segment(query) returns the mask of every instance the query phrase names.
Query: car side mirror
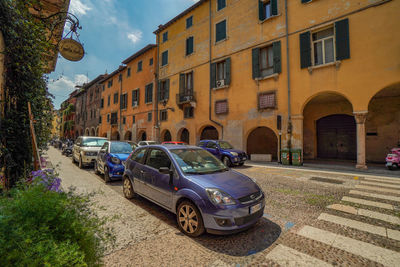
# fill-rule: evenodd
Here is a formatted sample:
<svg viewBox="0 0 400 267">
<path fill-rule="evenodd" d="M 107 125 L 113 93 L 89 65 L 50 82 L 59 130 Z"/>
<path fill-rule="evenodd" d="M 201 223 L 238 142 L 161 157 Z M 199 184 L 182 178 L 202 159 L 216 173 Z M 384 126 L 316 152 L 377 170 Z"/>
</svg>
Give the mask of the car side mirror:
<svg viewBox="0 0 400 267">
<path fill-rule="evenodd" d="M 170 174 L 171 176 L 172 172 L 168 167 L 160 167 L 159 170 L 160 173 L 165 174 Z"/>
</svg>

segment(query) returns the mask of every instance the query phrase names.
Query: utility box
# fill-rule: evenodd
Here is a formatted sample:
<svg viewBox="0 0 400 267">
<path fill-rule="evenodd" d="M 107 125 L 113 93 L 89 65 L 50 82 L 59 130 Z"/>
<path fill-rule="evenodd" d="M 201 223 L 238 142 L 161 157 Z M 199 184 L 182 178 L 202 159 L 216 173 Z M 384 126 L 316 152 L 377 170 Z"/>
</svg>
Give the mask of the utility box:
<svg viewBox="0 0 400 267">
<path fill-rule="evenodd" d="M 298 166 L 302 166 L 303 165 L 302 156 L 302 150 L 300 149 L 291 149 L 291 159 L 292 165 Z"/>
<path fill-rule="evenodd" d="M 288 149 L 281 149 L 281 161 L 283 165 L 290 165 L 290 150 Z"/>
</svg>

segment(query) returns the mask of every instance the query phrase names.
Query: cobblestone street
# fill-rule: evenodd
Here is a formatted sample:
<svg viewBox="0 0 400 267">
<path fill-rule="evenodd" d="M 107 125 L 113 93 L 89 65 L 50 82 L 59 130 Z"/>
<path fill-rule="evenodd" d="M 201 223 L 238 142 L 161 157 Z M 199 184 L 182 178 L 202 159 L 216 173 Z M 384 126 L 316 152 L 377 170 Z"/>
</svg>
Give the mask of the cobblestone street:
<svg viewBox="0 0 400 267">
<path fill-rule="evenodd" d="M 190 238 L 182 234 L 177 228 L 175 215 L 140 197 L 131 201 L 124 198 L 122 191 L 122 181 L 116 181 L 106 185 L 101 176 L 94 174 L 92 168 L 80 169 L 52 146 L 47 153 L 50 160 L 60 173 L 63 189 L 74 186 L 78 192 L 99 192 L 95 197 L 97 204 L 105 208 L 98 213 L 118 216 L 113 223 L 117 237 L 116 247 L 110 249 L 105 259 L 106 266 L 255 266 L 263 265 L 275 266 L 329 266 L 333 265 L 350 266 L 398 266 L 400 259 L 400 213 L 398 208 L 400 204 L 400 179 L 396 178 L 365 175 L 356 176 L 350 174 L 274 168 L 249 164 L 234 169 L 254 178 L 266 194 L 266 205 L 263 218 L 253 227 L 242 233 L 225 236 L 206 234 L 198 238 Z"/>
</svg>

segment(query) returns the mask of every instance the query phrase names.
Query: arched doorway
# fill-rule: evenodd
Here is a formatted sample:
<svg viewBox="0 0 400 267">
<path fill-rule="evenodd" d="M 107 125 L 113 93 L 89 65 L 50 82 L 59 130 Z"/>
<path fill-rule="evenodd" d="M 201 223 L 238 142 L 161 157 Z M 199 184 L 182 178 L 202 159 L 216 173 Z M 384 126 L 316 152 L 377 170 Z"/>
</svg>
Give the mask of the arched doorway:
<svg viewBox="0 0 400 267">
<path fill-rule="evenodd" d="M 251 131 L 247 139 L 247 153 L 251 159 L 251 154 L 270 154 L 273 161 L 277 161 L 278 145 L 278 140 L 276 135 L 270 128 L 261 126 L 263 127 L 258 127 Z"/>
<path fill-rule="evenodd" d="M 202 131 L 200 136 L 200 140 L 217 140 L 219 139 L 219 135 L 217 129 L 215 127 L 211 126 L 206 126 Z"/>
<path fill-rule="evenodd" d="M 132 135 L 131 131 L 128 131 L 125 133 L 124 140 L 130 141 L 132 139 Z"/>
<path fill-rule="evenodd" d="M 85 130 L 85 136 L 90 136 L 90 132 L 88 128 Z"/>
<path fill-rule="evenodd" d="M 113 132 L 111 136 L 111 140 L 120 140 L 120 135 L 118 131 L 114 131 L 116 132 Z"/>
<path fill-rule="evenodd" d="M 146 141 L 147 139 L 147 135 L 145 131 L 142 131 L 139 135 L 139 141 Z"/>
<path fill-rule="evenodd" d="M 323 92 L 311 98 L 305 105 L 303 109 L 303 159 L 315 159 L 319 158 L 326 159 L 342 159 L 355 160 L 357 151 L 356 144 L 356 126 L 353 113 L 353 107 L 349 100 L 344 96 L 334 92 Z"/>
<path fill-rule="evenodd" d="M 381 90 L 371 98 L 368 107 L 367 119 L 365 123 L 366 137 L 366 158 L 367 162 L 373 162 L 380 163 L 385 162 L 385 158 L 390 149 L 396 147 L 400 147 L 400 82 L 389 86 Z"/>
<path fill-rule="evenodd" d="M 342 159 L 355 160 L 356 158 L 357 147 L 356 132 L 356 124 L 353 116 L 341 114 L 334 115 L 331 115 L 318 119 L 316 124 L 317 130 L 317 158 L 334 159 Z"/>
<path fill-rule="evenodd" d="M 91 130 L 91 136 L 95 136 L 96 135 L 95 130 L 93 127 Z"/>
<path fill-rule="evenodd" d="M 180 131 L 179 140 L 188 144 L 189 144 L 189 139 L 190 141 L 189 136 L 190 138 L 189 134 L 189 131 L 185 128 L 184 128 Z"/>
<path fill-rule="evenodd" d="M 172 137 L 170 132 L 169 130 L 165 130 L 162 136 L 162 141 L 165 142 L 172 141 Z"/>
</svg>

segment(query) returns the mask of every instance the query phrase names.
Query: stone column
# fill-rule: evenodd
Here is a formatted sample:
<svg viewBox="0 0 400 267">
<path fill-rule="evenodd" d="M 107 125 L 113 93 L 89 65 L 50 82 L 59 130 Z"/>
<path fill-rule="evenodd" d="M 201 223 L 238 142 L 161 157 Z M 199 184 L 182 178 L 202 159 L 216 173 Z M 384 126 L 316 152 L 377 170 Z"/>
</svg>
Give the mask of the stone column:
<svg viewBox="0 0 400 267">
<path fill-rule="evenodd" d="M 361 169 L 367 169 L 366 162 L 366 136 L 365 123 L 367 116 L 368 111 L 355 111 L 357 112 L 353 112 L 356 121 L 357 127 L 357 161 L 356 168 Z"/>
<path fill-rule="evenodd" d="M 304 119 L 303 115 L 299 114 L 300 115 L 293 115 L 291 116 L 292 122 L 292 148 L 301 149 L 303 149 L 303 119 Z"/>
</svg>

